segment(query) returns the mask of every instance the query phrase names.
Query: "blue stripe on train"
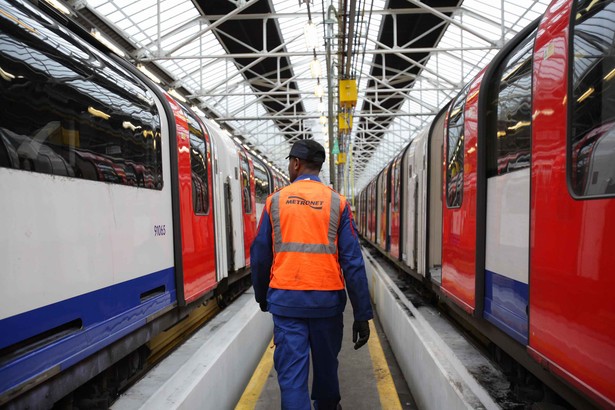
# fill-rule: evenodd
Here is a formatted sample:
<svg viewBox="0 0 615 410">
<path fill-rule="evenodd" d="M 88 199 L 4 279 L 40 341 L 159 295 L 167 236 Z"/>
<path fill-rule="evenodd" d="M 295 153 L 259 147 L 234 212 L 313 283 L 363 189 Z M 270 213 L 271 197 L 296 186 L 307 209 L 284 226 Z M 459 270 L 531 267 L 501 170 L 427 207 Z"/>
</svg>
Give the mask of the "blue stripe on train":
<svg viewBox="0 0 615 410">
<path fill-rule="evenodd" d="M 154 273 L 23 313 L 0 321 L 0 347 L 6 347 L 74 320 L 82 320 L 82 328 L 68 335 L 8 361 L 4 360 L 0 363 L 0 394 L 43 372 L 57 366 L 64 369 L 82 360 L 86 357 L 146 324 L 148 317 L 176 301 L 174 268 L 168 268 Z M 163 286 L 164 292 L 155 294 L 141 301 L 141 295 Z"/>
<path fill-rule="evenodd" d="M 528 317 L 527 313 L 529 300 L 529 285 L 487 270 L 485 272 L 485 294 L 484 317 L 503 331 L 521 343 L 527 345 L 528 341 Z"/>
</svg>

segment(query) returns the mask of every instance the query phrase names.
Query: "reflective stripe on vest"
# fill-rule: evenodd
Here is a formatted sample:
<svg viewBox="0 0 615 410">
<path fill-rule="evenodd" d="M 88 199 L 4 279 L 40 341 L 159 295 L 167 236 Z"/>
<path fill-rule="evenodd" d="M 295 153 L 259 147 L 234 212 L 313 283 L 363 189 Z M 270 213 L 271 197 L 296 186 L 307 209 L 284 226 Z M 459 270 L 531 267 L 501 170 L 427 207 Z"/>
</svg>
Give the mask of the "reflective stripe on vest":
<svg viewBox="0 0 615 410">
<path fill-rule="evenodd" d="M 328 229 L 328 244 L 310 244 L 295 242 L 283 242 L 282 238 L 280 222 L 280 211 L 279 204 L 280 190 L 271 197 L 271 218 L 273 222 L 274 236 L 275 237 L 274 250 L 276 253 L 283 252 L 297 252 L 306 253 L 329 254 L 337 254 L 337 247 L 335 241 L 337 234 L 337 228 L 339 224 L 340 214 L 340 196 L 335 192 L 331 190 L 331 202 Z"/>
</svg>

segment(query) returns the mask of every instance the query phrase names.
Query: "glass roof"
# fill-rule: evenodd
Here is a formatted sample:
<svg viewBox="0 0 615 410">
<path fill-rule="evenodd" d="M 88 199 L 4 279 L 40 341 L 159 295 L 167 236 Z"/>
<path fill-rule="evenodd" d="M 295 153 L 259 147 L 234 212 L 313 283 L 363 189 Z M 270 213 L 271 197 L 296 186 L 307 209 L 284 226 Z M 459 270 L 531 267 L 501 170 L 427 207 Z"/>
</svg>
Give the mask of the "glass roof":
<svg viewBox="0 0 615 410">
<path fill-rule="evenodd" d="M 137 50 L 127 57 L 135 63 L 153 63 L 173 79 L 172 83 L 162 84 L 167 88 L 188 90 L 183 96 L 201 110 L 215 113 L 236 138 L 280 170 L 286 170 L 286 156 L 291 145 L 297 138 L 312 137 L 328 148 L 327 126 L 321 124 L 320 117 L 327 114 L 326 51 L 324 45 L 328 26 L 338 29 L 337 24 L 325 25 L 326 12 L 331 1 L 296 0 L 268 1 L 273 13 L 250 16 L 249 7 L 260 0 L 229 0 L 235 11 L 204 16 L 191 0 L 138 0 L 118 2 L 111 0 L 82 0 L 79 7 L 85 7 L 110 26 Z M 383 44 L 380 39 L 385 16 L 417 11 L 388 9 L 387 1 L 375 0 L 371 2 L 360 2 L 354 27 L 352 74 L 356 76 L 359 94 L 354 115 L 356 119 L 368 114 L 360 112 L 370 80 L 382 89 L 408 78 L 410 67 L 420 67 L 420 73 L 410 88 L 396 91 L 405 100 L 400 108 L 390 113 L 393 119 L 385 131 L 376 132 L 378 142 L 366 160 L 348 163 L 337 171 L 346 177 L 347 184 L 339 189 L 349 196 L 359 190 L 417 135 L 446 103 L 491 60 L 499 48 L 519 31 L 544 12 L 548 4 L 547 0 L 504 0 L 500 1 L 466 0 L 459 6 L 446 9 L 429 7 L 430 1 L 408 0 L 408 6 L 443 17 L 434 30 L 445 28 L 438 42 L 423 61 L 414 61 L 400 52 L 413 49 L 416 38 L 405 44 Z M 235 59 L 247 56 L 228 54 L 224 44 L 225 40 L 237 42 L 232 33 L 220 30 L 221 23 L 234 19 L 259 19 L 263 21 L 263 49 L 273 32 L 264 22 L 275 19 L 283 44 L 273 51 L 278 59 L 278 71 L 283 70 L 280 61 L 290 61 L 293 78 L 278 77 L 272 84 L 271 76 L 260 76 L 250 64 L 242 66 Z M 395 53 L 408 60 L 407 68 L 387 68 L 387 78 L 376 78 L 371 75 L 378 53 L 385 56 Z M 305 30 L 309 16 L 316 27 L 316 48 L 307 48 Z M 284 108 L 273 114 L 263 103 L 272 97 L 284 104 Z M 259 94 L 253 86 L 255 81 L 266 82 L 273 92 Z M 300 104 L 287 95 L 292 80 L 298 86 Z M 257 59 L 272 53 L 244 43 Z M 321 72 L 315 79 L 309 66 L 315 58 L 320 62 Z M 280 118 L 299 124 L 299 131 L 283 127 Z M 350 135 L 350 146 L 354 147 L 354 135 L 359 121 L 355 120 Z M 339 40 L 332 42 L 332 54 L 337 56 L 341 45 Z M 329 165 L 325 164 L 321 176 L 329 182 Z M 318 98 L 314 93 L 319 82 L 325 94 Z M 333 79 L 332 98 L 337 99 L 337 79 Z M 342 62 L 335 57 L 332 61 L 338 68 Z M 350 157 L 360 157 L 355 150 Z M 441 14 L 452 11 L 449 17 Z M 248 80 L 247 73 L 255 74 Z"/>
</svg>

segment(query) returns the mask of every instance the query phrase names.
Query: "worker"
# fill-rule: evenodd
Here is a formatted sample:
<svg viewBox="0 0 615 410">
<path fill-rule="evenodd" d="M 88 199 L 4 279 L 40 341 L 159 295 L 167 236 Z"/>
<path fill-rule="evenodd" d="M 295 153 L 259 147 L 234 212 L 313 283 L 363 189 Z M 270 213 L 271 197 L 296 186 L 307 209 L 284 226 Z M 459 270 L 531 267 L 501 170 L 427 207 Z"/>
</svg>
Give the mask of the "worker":
<svg viewBox="0 0 615 410">
<path fill-rule="evenodd" d="M 341 409 L 338 375 L 338 355 L 341 349 L 343 329 L 343 315 L 348 293 L 353 309 L 354 320 L 352 334 L 355 350 L 367 343 L 370 333 L 368 321 L 373 317 L 364 263 L 350 206 L 345 198 L 321 182 L 318 175 L 325 160 L 325 149 L 311 138 L 294 142 L 288 157 L 288 169 L 291 183 L 268 197 L 260 222 L 257 235 L 251 247 L 252 280 L 256 299 L 262 310 L 272 313 L 274 326 L 274 362 L 280 388 L 282 409 L 310 410 L 311 405 L 308 383 L 310 351 L 312 356 L 313 378 L 311 394 L 315 410 Z"/>
</svg>

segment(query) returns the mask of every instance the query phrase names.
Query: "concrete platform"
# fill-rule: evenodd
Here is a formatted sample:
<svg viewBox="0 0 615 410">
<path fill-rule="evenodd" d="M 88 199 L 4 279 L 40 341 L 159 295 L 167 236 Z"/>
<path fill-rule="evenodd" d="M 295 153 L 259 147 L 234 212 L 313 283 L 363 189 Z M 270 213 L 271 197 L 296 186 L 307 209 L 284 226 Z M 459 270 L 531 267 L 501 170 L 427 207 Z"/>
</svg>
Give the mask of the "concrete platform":
<svg viewBox="0 0 615 410">
<path fill-rule="evenodd" d="M 254 300 L 253 291 L 247 291 L 158 365 L 117 400 L 111 408 L 115 410 L 126 410 L 145 409 L 149 410 L 190 409 L 233 409 L 241 395 L 272 336 L 273 328 L 270 316 L 261 312 Z"/>
<path fill-rule="evenodd" d="M 340 361 L 341 404 L 346 409 L 464 409 L 499 408 L 505 399 L 508 385 L 503 375 L 432 308 L 424 306 L 415 307 L 408 296 L 398 288 L 391 273 L 367 252 L 364 252 L 373 301 L 377 316 L 371 335 L 378 334 L 379 338 L 370 338 L 368 346 L 354 352 L 351 342 L 352 310 L 348 304 L 345 315 L 345 332 Z M 272 322 L 270 314 L 260 312 L 251 291 L 243 295 L 175 351 L 121 397 L 112 408 L 116 410 L 151 409 L 274 409 L 280 407 L 279 394 L 275 372 L 271 367 L 262 369 L 262 361 L 272 360 Z M 373 347 L 376 340 L 380 340 L 379 347 Z M 394 401 L 386 401 L 386 397 L 394 397 Z M 388 377 L 389 382 L 381 382 Z"/>
<path fill-rule="evenodd" d="M 419 409 L 496 409 L 508 406 L 507 397 L 509 384 L 504 375 L 433 307 L 425 306 L 416 307 L 409 299 L 412 295 L 400 290 L 393 278 L 397 273 L 381 264 L 364 249 L 364 255 L 373 302 L 381 320 L 383 327 L 396 358 L 415 399 Z"/>
</svg>

